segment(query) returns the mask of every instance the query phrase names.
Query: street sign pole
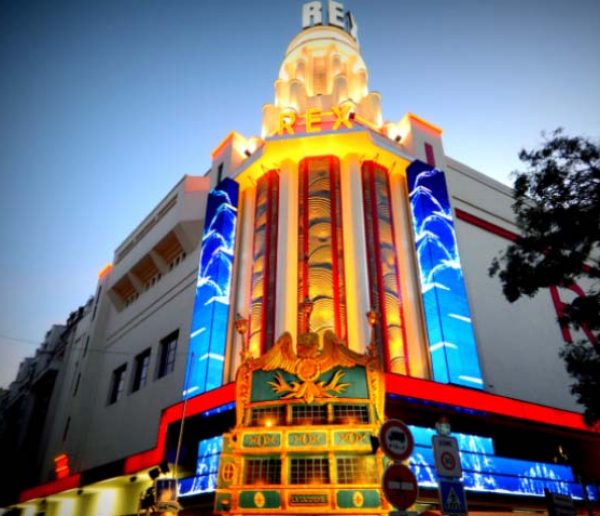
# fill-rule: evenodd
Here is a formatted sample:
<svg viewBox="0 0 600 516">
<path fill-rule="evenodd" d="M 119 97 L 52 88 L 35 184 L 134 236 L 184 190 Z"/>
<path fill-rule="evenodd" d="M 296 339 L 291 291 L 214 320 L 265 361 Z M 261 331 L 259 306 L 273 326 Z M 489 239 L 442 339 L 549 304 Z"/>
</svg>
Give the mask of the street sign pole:
<svg viewBox="0 0 600 516">
<path fill-rule="evenodd" d="M 411 456 L 414 446 L 414 440 L 410 429 L 402 421 L 395 419 L 389 419 L 381 426 L 379 434 L 380 446 L 385 455 L 394 462 L 385 469 L 382 481 L 382 488 L 387 501 L 399 510 L 391 512 L 389 516 L 407 516 L 406 510 L 415 503 L 418 495 L 418 483 L 416 477 L 408 467 L 400 462 Z"/>
<path fill-rule="evenodd" d="M 450 425 L 448 421 L 444 419 L 436 424 L 436 429 L 439 434 L 432 437 L 432 444 L 434 455 L 436 472 L 438 476 L 440 501 L 441 512 L 448 516 L 468 516 L 467 502 L 462 481 L 460 479 L 462 476 L 462 468 L 458 443 L 457 439 L 449 435 L 450 433 Z"/>
</svg>

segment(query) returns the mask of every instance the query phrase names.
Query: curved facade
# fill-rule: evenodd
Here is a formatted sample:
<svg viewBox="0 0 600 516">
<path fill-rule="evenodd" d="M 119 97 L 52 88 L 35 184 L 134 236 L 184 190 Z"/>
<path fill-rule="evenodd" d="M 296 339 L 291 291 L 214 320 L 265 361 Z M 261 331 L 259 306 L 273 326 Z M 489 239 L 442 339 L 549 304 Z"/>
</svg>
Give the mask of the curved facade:
<svg viewBox="0 0 600 516">
<path fill-rule="evenodd" d="M 411 113 L 396 121 L 385 121 L 379 93 L 369 90 L 367 66 L 360 54 L 354 19 L 338 2 L 308 2 L 303 9 L 304 28 L 289 44 L 274 85 L 274 101 L 263 106 L 260 135 L 246 138 L 232 131 L 213 151 L 211 168 L 203 178 L 184 177 L 116 249 L 112 264 L 101 272 L 94 301 L 71 329 L 50 402 L 55 417 L 44 422 L 45 441 L 37 456 L 38 479 L 16 482 L 6 502 L 27 514 L 134 515 L 151 485 L 147 472 L 179 481 L 179 503 L 191 514 L 230 514 L 316 513 L 379 514 L 390 509 L 380 489 L 383 460 L 376 448 L 378 427 L 384 418 L 400 418 L 410 426 L 417 444 L 408 462 L 421 487 L 414 511 L 439 510 L 438 481 L 431 444 L 436 421 L 448 417 L 459 446 L 469 507 L 472 512 L 538 512 L 546 507 L 544 489 L 571 497 L 579 511 L 598 497 L 600 438 L 597 430 L 586 427 L 568 388 L 569 379 L 557 355 L 565 336 L 556 320 L 561 300 L 578 293 L 555 287 L 515 306 L 505 303 L 496 280 L 486 273 L 492 258 L 515 236 L 509 189 L 445 155 L 440 128 Z M 355 450 L 339 437 L 343 423 L 366 440 Z M 335 342 L 337 362 L 324 372 L 320 361 L 332 351 L 325 343 Z M 336 370 L 365 389 L 336 391 L 342 381 Z M 361 488 L 361 463 L 369 474 Z"/>
</svg>

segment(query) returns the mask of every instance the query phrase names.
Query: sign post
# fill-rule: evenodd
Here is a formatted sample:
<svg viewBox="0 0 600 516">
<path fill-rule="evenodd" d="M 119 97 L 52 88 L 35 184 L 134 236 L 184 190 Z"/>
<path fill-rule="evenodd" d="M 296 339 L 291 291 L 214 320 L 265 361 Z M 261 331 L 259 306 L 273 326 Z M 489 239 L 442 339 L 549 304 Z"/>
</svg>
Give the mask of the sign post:
<svg viewBox="0 0 600 516">
<path fill-rule="evenodd" d="M 573 499 L 569 496 L 551 492 L 545 488 L 545 494 L 548 510 L 550 516 L 576 516 L 576 511 L 573 503 Z"/>
<path fill-rule="evenodd" d="M 460 478 L 462 475 L 462 469 L 457 439 L 453 437 L 437 435 L 432 437 L 432 443 L 434 454 L 436 471 L 441 477 Z"/>
<path fill-rule="evenodd" d="M 453 516 L 466 516 L 468 512 L 467 507 L 466 499 L 462 482 L 458 480 L 449 480 L 439 478 L 439 489 L 441 505 L 441 512 L 446 515 Z"/>
<path fill-rule="evenodd" d="M 386 456 L 395 462 L 386 469 L 382 481 L 382 487 L 386 498 L 392 505 L 401 511 L 406 510 L 415 503 L 418 495 L 418 485 L 416 477 L 408 467 L 400 462 L 407 459 L 412 453 L 414 446 L 414 439 L 408 426 L 398 419 L 389 419 L 380 427 L 379 438 L 381 448 Z"/>
<path fill-rule="evenodd" d="M 399 510 L 403 510 L 407 509 L 415 503 L 418 495 L 418 485 L 415 477 L 408 467 L 402 464 L 392 464 L 386 470 L 383 477 L 383 490 L 387 500 Z"/>
<path fill-rule="evenodd" d="M 394 461 L 400 462 L 408 458 L 412 453 L 414 446 L 414 440 L 411 432 L 407 425 L 401 421 L 396 419 L 389 419 L 380 427 L 379 438 L 380 444 L 385 455 Z"/>
<path fill-rule="evenodd" d="M 449 435 L 450 431 L 450 424 L 446 418 L 442 418 L 436 425 L 436 429 L 439 434 L 432 437 L 432 444 L 434 455 L 436 472 L 438 476 L 440 501 L 441 510 L 442 514 L 449 516 L 468 516 L 467 503 L 463 484 L 460 479 L 462 476 L 462 468 L 458 443 L 457 439 Z"/>
</svg>

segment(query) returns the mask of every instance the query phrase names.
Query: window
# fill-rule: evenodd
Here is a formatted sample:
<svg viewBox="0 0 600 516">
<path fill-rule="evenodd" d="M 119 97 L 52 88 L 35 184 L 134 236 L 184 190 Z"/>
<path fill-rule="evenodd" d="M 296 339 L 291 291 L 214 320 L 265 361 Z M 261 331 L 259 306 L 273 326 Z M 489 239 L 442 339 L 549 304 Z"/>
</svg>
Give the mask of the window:
<svg viewBox="0 0 600 516">
<path fill-rule="evenodd" d="M 425 142 L 424 146 L 426 157 L 426 161 L 430 166 L 435 167 L 436 165 L 433 148 L 431 144 Z"/>
<path fill-rule="evenodd" d="M 206 493 L 214 492 L 217 486 L 217 477 L 219 468 L 220 456 L 223 446 L 223 436 L 217 436 L 199 441 L 195 476 L 181 479 L 179 486 L 178 493 L 180 497 L 184 497 Z M 233 476 L 229 477 L 222 473 L 223 480 L 231 481 Z M 227 466 L 234 467 L 230 462 Z"/>
<path fill-rule="evenodd" d="M 341 404 L 333 406 L 333 422 L 336 424 L 369 424 L 369 411 L 367 405 L 351 404 Z"/>
<path fill-rule="evenodd" d="M 67 419 L 64 429 L 62 439 L 63 443 L 66 441 L 68 434 L 70 426 L 71 421 L 71 417 L 69 416 Z"/>
<path fill-rule="evenodd" d="M 265 407 L 252 409 L 250 426 L 264 426 L 268 427 L 275 426 L 280 426 L 285 424 L 285 406 L 279 405 L 281 406 Z"/>
<path fill-rule="evenodd" d="M 358 457 L 337 458 L 337 481 L 341 484 L 365 484 L 378 482 L 375 458 L 371 456 Z"/>
<path fill-rule="evenodd" d="M 309 424 L 327 424 L 327 405 L 307 405 L 301 404 L 301 405 L 292 405 L 292 424 L 306 425 Z"/>
<path fill-rule="evenodd" d="M 186 257 L 186 253 L 183 251 L 171 260 L 169 266 L 169 270 L 171 271 L 172 270 L 183 261 Z M 160 276 L 159 274 L 159 278 L 160 280 Z"/>
<path fill-rule="evenodd" d="M 109 395 L 109 404 L 112 404 L 119 400 L 123 391 L 125 379 L 125 375 L 127 366 L 128 365 L 124 364 L 112 372 L 112 378 Z"/>
<path fill-rule="evenodd" d="M 174 370 L 179 330 L 177 330 L 160 341 L 160 353 L 158 366 L 157 377 L 160 378 L 170 373 Z"/>
<path fill-rule="evenodd" d="M 78 373 L 73 390 L 73 396 L 76 396 L 77 394 L 81 378 L 81 373 Z"/>
<path fill-rule="evenodd" d="M 261 459 L 247 459 L 245 465 L 245 473 L 244 477 L 246 485 L 267 484 L 281 484 L 281 458 L 263 458 Z"/>
<path fill-rule="evenodd" d="M 98 306 L 98 304 L 101 292 L 102 292 L 102 286 L 99 286 L 97 292 L 96 297 L 95 295 L 94 305 L 92 317 L 92 322 L 95 318 Z"/>
<path fill-rule="evenodd" d="M 223 174 L 224 166 L 223 162 L 218 165 L 217 174 L 217 186 L 221 183 Z"/>
<path fill-rule="evenodd" d="M 150 356 L 151 352 L 150 347 L 143 352 L 135 357 L 135 372 L 133 380 L 132 388 L 132 392 L 134 392 L 146 385 L 150 360 Z"/>
<path fill-rule="evenodd" d="M 328 458 L 320 458 L 310 457 L 308 458 L 292 458 L 291 463 L 291 467 L 290 484 L 326 484 L 330 482 Z"/>
<path fill-rule="evenodd" d="M 129 295 L 125 301 L 125 305 L 128 306 L 134 302 L 139 298 L 139 294 L 138 292 L 134 292 L 130 296 Z"/>
</svg>

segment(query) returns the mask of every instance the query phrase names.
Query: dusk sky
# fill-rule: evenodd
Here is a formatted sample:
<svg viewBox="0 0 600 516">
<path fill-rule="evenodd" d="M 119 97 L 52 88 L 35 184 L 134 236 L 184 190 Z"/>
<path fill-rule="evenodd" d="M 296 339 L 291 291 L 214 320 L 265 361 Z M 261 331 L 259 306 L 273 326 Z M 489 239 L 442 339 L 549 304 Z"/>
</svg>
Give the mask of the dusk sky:
<svg viewBox="0 0 600 516">
<path fill-rule="evenodd" d="M 0 386 L 5 387 L 14 379 L 20 360 L 33 353 L 52 324 L 61 323 L 95 291 L 98 271 L 111 260 L 115 248 L 184 174 L 201 175 L 210 167 L 210 152 L 232 128 L 245 136 L 260 135 L 261 105 L 273 101 L 273 83 L 288 43 L 300 29 L 302 0 L 211 1 L 197 0 L 133 0 L 59 1 L 0 0 Z M 541 131 L 562 126 L 569 133 L 600 138 L 600 2 L 596 0 L 454 0 L 345 0 L 358 22 L 362 54 L 369 70 L 369 89 L 381 92 L 384 119 L 397 120 L 410 111 L 443 128 L 446 154 L 509 185 L 509 173 L 519 167 L 518 150 L 539 144 Z"/>
</svg>

